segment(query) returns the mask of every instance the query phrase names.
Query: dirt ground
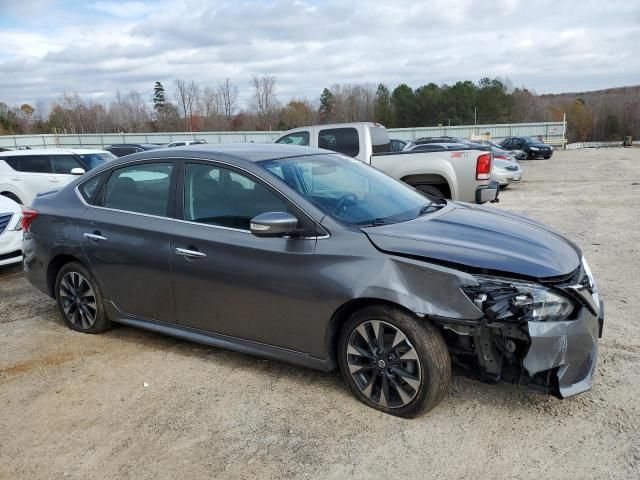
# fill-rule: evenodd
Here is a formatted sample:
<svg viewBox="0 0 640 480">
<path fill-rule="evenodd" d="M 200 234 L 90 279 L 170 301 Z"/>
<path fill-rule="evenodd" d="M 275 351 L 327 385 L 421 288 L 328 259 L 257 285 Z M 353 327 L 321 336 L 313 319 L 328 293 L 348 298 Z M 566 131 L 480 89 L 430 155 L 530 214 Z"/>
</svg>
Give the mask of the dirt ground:
<svg viewBox="0 0 640 480">
<path fill-rule="evenodd" d="M 85 335 L 68 330 L 59 318 L 53 301 L 29 286 L 18 269 L 0 269 L 0 478 L 7 479 L 285 478 L 551 478 L 640 478 L 640 193 L 640 150 L 609 149 L 559 152 L 550 160 L 526 161 L 524 181 L 505 190 L 497 207 L 520 212 L 558 228 L 580 244 L 590 262 L 606 304 L 606 319 L 594 389 L 565 401 L 529 393 L 511 385 L 487 385 L 456 376 L 444 402 L 429 414 L 416 420 L 397 419 L 368 408 L 353 398 L 336 373 L 326 374 L 189 343 L 123 326 L 102 335 Z"/>
</svg>

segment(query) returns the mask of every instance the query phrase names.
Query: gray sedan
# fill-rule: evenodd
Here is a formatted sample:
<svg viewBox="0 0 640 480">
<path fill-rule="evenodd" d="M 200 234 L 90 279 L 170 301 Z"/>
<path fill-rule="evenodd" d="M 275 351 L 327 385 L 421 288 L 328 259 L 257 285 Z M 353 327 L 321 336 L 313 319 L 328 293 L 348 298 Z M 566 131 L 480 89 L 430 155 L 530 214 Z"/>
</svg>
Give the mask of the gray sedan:
<svg viewBox="0 0 640 480">
<path fill-rule="evenodd" d="M 322 150 L 286 145 L 202 145 L 144 152 L 107 163 L 60 190 L 39 195 L 23 213 L 25 269 L 29 282 L 55 299 L 67 327 L 83 333 L 102 333 L 115 322 L 210 345 L 328 371 L 338 367 L 354 395 L 368 406 L 399 416 L 412 417 L 431 409 L 445 397 L 454 369 L 481 380 L 511 382 L 563 397 L 590 389 L 604 312 L 591 272 L 578 247 L 555 231 L 529 219 L 484 207 L 431 198 L 356 160 Z"/>
</svg>

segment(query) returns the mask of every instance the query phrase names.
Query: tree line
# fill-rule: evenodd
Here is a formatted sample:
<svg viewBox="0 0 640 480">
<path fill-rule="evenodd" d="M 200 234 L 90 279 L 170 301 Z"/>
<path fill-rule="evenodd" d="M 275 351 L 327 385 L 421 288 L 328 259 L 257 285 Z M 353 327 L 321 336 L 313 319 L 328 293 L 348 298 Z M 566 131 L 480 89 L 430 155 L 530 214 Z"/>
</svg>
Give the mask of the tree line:
<svg viewBox="0 0 640 480">
<path fill-rule="evenodd" d="M 239 87 L 229 77 L 216 85 L 200 85 L 192 80 L 174 79 L 168 90 L 157 80 L 147 96 L 135 91 L 124 93 L 118 91 L 110 102 L 100 102 L 73 94 L 66 94 L 48 104 L 41 102 L 11 106 L 0 101 L 0 134 L 55 133 L 128 133 L 186 131 L 282 130 L 315 123 L 337 123 L 359 121 L 376 121 L 388 127 L 405 127 L 559 121 L 567 116 L 569 141 L 621 139 L 624 135 L 640 136 L 640 95 L 638 90 L 610 95 L 616 89 L 582 94 L 539 95 L 525 88 L 513 88 L 508 80 L 484 78 L 477 82 L 460 81 L 452 85 L 430 83 L 414 89 L 404 83 L 391 89 L 386 84 L 335 84 L 325 88 L 316 99 L 298 98 L 282 103 L 278 97 L 277 77 L 253 75 L 250 80 L 251 91 L 243 105 L 239 101 Z"/>
</svg>

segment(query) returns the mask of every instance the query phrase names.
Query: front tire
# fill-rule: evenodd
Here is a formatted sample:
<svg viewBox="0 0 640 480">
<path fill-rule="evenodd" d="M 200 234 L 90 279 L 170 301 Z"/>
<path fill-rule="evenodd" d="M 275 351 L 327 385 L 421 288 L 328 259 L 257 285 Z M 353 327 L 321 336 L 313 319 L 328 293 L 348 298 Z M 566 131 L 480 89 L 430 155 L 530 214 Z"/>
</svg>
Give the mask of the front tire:
<svg viewBox="0 0 640 480">
<path fill-rule="evenodd" d="M 339 341 L 339 362 L 342 375 L 354 395 L 361 401 L 371 407 L 392 415 L 408 418 L 417 417 L 434 408 L 444 398 L 451 380 L 451 365 L 448 349 L 439 331 L 426 320 L 419 319 L 408 313 L 392 307 L 375 305 L 363 308 L 352 315 L 342 329 Z"/>
<path fill-rule="evenodd" d="M 64 322 L 69 328 L 80 332 L 94 334 L 104 332 L 112 326 L 105 313 L 102 293 L 100 288 L 89 271 L 81 264 L 77 262 L 70 262 L 62 267 L 56 276 L 55 290 L 57 305 Z"/>
</svg>

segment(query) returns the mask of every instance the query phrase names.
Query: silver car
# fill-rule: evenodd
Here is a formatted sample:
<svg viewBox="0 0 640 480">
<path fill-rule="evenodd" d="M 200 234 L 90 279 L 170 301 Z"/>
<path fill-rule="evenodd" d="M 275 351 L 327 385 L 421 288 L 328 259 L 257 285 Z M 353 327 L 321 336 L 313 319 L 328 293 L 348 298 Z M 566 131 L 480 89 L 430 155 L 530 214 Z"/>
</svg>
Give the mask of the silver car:
<svg viewBox="0 0 640 480">
<path fill-rule="evenodd" d="M 492 164 L 492 180 L 497 181 L 502 188 L 505 188 L 512 183 L 521 181 L 523 173 L 523 169 L 518 162 L 494 158 Z"/>
</svg>

